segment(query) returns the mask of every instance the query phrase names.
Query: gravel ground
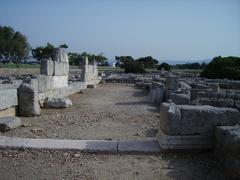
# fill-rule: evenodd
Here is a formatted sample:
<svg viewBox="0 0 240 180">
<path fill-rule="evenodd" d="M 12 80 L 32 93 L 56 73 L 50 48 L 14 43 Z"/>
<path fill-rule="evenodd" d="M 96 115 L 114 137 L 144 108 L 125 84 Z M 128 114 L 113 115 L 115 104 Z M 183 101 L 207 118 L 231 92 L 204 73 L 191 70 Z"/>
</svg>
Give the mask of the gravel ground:
<svg viewBox="0 0 240 180">
<path fill-rule="evenodd" d="M 75 94 L 69 97 L 73 103 L 73 107 L 68 109 L 42 109 L 42 115 L 38 117 L 22 117 L 23 127 L 1 134 L 9 137 L 10 136 L 38 138 L 79 139 L 129 139 L 134 140 L 147 139 L 155 136 L 157 130 L 159 118 L 159 110 L 148 101 L 148 92 L 134 87 L 134 85 L 120 84 L 101 84 L 95 89 L 88 89 L 84 90 L 84 94 Z"/>
<path fill-rule="evenodd" d="M 56 180 L 61 179 L 108 180 L 130 180 L 134 179 L 139 180 L 166 180 L 170 179 L 189 180 L 221 180 L 225 179 L 221 171 L 218 166 L 218 163 L 210 153 L 192 154 L 179 154 L 181 153 L 154 155 L 115 155 L 87 154 L 75 152 L 49 151 L 6 151 L 0 150 L 0 160 L 1 158 L 0 169 L 1 179 L 25 179 L 23 180 L 32 179 L 47 179 Z"/>
</svg>

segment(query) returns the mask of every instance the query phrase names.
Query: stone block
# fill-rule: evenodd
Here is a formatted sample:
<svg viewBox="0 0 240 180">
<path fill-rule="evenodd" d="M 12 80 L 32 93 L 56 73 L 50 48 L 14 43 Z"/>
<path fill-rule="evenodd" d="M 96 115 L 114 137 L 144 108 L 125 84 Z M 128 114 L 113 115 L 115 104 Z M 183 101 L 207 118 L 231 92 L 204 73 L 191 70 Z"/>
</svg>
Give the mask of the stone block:
<svg viewBox="0 0 240 180">
<path fill-rule="evenodd" d="M 167 134 L 172 134 L 177 135 L 175 134 L 180 134 L 180 123 L 181 115 L 180 110 L 176 104 L 172 103 L 162 103 L 160 107 L 160 125 L 159 129 L 160 129 L 163 131 Z"/>
<path fill-rule="evenodd" d="M 168 76 L 166 79 L 166 85 L 169 90 L 174 90 L 175 92 L 178 88 L 178 79 L 180 79 L 176 76 L 175 76 L 171 75 L 173 76 Z"/>
<path fill-rule="evenodd" d="M 44 100 L 43 107 L 46 108 L 68 108 L 72 106 L 72 101 L 70 99 L 64 98 L 47 98 Z"/>
<path fill-rule="evenodd" d="M 190 101 L 192 101 L 198 98 L 199 97 L 199 93 L 208 92 L 212 91 L 208 89 L 190 89 Z"/>
<path fill-rule="evenodd" d="M 42 92 L 50 90 L 54 88 L 53 84 L 54 86 L 53 80 L 53 76 L 41 75 L 39 75 L 38 78 L 38 92 Z"/>
<path fill-rule="evenodd" d="M 16 106 L 18 105 L 17 90 L 18 89 L 0 89 L 0 110 L 3 110 L 11 107 Z"/>
<path fill-rule="evenodd" d="M 13 116 L 8 116 L 6 117 L 1 117 L 0 120 L 0 131 L 4 132 L 7 131 L 14 129 L 18 127 L 22 124 L 21 121 L 21 119 L 17 117 Z"/>
<path fill-rule="evenodd" d="M 178 87 L 181 89 L 190 90 L 192 87 L 186 83 L 181 81 L 181 82 L 178 83 Z"/>
<path fill-rule="evenodd" d="M 19 115 L 22 116 L 35 116 L 40 115 L 40 107 L 38 101 L 38 92 L 30 85 L 32 84 L 22 83 L 18 89 L 18 93 L 19 111 Z"/>
<path fill-rule="evenodd" d="M 180 122 L 181 129 L 180 134 L 185 135 L 201 135 L 208 136 L 212 137 L 214 134 L 214 130 L 215 126 L 226 125 L 234 125 L 240 122 L 239 116 L 240 114 L 237 109 L 227 108 L 221 108 L 210 106 L 200 106 L 182 105 L 178 105 L 179 110 L 180 108 L 181 116 L 181 124 Z"/>
<path fill-rule="evenodd" d="M 200 90 L 206 89 L 210 89 L 211 87 L 207 85 L 201 84 L 192 84 L 191 86 L 195 89 L 202 89 Z"/>
<path fill-rule="evenodd" d="M 62 62 L 54 61 L 54 70 L 53 75 L 56 76 L 68 76 L 69 72 L 69 64 L 67 63 Z"/>
<path fill-rule="evenodd" d="M 61 88 L 69 86 L 68 85 L 68 76 L 52 76 L 52 81 L 53 79 L 52 84 L 53 88 Z"/>
<path fill-rule="evenodd" d="M 57 48 L 55 52 L 54 59 L 54 61 L 68 63 L 68 55 L 64 48 Z"/>
<path fill-rule="evenodd" d="M 150 92 L 149 93 L 150 101 L 155 104 L 161 104 L 163 102 L 165 94 L 165 85 L 161 83 L 155 82 L 153 82 L 151 86 Z"/>
<path fill-rule="evenodd" d="M 40 70 L 40 74 L 51 76 L 53 75 L 54 71 L 54 61 L 50 60 L 43 60 L 41 61 Z"/>
<path fill-rule="evenodd" d="M 221 108 L 210 106 L 203 106 L 181 105 L 176 105 L 173 103 L 162 103 L 160 109 L 160 129 L 165 133 L 169 135 L 197 135 L 213 137 L 215 126 L 226 125 L 234 125 L 240 122 L 239 115 L 240 115 L 238 110 L 231 108 Z"/>
<path fill-rule="evenodd" d="M 183 104 L 190 104 L 190 96 L 186 94 L 171 93 L 170 94 L 169 99 L 171 99 L 174 103 L 178 105 Z"/>
<path fill-rule="evenodd" d="M 210 85 L 210 86 L 212 90 L 212 92 L 216 93 L 220 93 L 220 88 L 219 84 L 215 83 L 211 84 Z"/>
<path fill-rule="evenodd" d="M 240 126 L 238 125 L 236 126 L 220 126 L 216 128 L 215 133 L 215 141 L 216 139 L 215 146 L 215 153 L 219 160 L 219 161 L 222 165 L 223 166 L 228 177 L 230 177 L 233 179 L 238 179 L 240 176 L 240 130 Z"/>
</svg>

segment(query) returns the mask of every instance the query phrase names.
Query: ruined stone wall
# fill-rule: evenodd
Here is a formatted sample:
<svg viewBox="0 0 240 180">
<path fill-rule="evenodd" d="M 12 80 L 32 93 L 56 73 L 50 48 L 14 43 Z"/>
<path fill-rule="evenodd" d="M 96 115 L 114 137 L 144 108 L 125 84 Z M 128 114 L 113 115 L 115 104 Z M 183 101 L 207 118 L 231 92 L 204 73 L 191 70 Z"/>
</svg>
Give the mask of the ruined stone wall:
<svg viewBox="0 0 240 180">
<path fill-rule="evenodd" d="M 205 92 L 201 92 L 203 93 L 199 93 L 198 96 L 197 100 L 195 102 L 196 104 L 201 105 L 209 105 L 219 107 L 226 107 L 235 108 L 239 110 L 240 110 L 240 95 L 238 94 L 229 94 L 223 93 Z"/>
<path fill-rule="evenodd" d="M 179 105 L 172 103 L 162 103 L 160 109 L 159 133 L 157 138 L 160 144 L 161 148 L 170 149 L 200 149 L 213 148 L 214 144 L 214 130 L 216 126 L 231 125 L 235 125 L 240 123 L 239 115 L 240 115 L 239 111 L 235 109 L 231 108 L 221 108 L 210 106 Z"/>
</svg>

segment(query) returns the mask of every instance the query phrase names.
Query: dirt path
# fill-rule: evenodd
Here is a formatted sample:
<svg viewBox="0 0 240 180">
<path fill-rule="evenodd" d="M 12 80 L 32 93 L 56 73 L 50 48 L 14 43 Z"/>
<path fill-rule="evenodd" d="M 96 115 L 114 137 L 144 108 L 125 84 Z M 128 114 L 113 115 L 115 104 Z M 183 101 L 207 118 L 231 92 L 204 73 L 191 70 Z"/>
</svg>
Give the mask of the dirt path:
<svg viewBox="0 0 240 180">
<path fill-rule="evenodd" d="M 42 109 L 42 115 L 38 117 L 25 118 L 21 118 L 23 122 L 24 126 L 3 134 L 1 135 L 22 137 L 43 138 L 54 138 L 77 139 L 144 139 L 155 136 L 159 119 L 159 110 L 148 101 L 148 92 L 134 87 L 133 85 L 119 84 L 103 84 L 94 89 L 88 89 L 84 90 L 84 94 L 75 94 L 69 97 L 73 102 L 73 107 L 69 109 Z"/>
<path fill-rule="evenodd" d="M 74 152 L 48 151 L 4 151 L 0 150 L 0 160 L 1 158 L 0 169 L 1 179 L 25 179 L 23 180 L 32 179 L 73 179 L 96 180 L 164 180 L 168 180 L 172 179 L 177 180 L 221 180 L 225 179 L 218 167 L 218 163 L 211 154 L 206 153 L 198 154 L 175 154 L 147 155 L 103 155 L 85 154 Z"/>
</svg>

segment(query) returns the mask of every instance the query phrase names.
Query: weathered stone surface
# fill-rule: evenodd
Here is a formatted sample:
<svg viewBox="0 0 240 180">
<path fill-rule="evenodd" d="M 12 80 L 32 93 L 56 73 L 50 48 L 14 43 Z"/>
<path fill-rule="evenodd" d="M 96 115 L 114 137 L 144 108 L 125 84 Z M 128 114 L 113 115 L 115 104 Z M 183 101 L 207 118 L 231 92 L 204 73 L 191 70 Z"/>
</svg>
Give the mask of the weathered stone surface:
<svg viewBox="0 0 240 180">
<path fill-rule="evenodd" d="M 0 131 L 4 132 L 6 131 L 10 131 L 8 130 L 14 129 L 20 126 L 21 124 L 21 119 L 17 117 L 12 116 L 9 116 L 5 117 L 1 117 L 0 120 Z"/>
<path fill-rule="evenodd" d="M 215 83 L 211 84 L 210 85 L 210 86 L 213 92 L 216 93 L 220 93 L 220 88 L 219 84 Z"/>
<path fill-rule="evenodd" d="M 190 96 L 186 94 L 171 93 L 170 94 L 169 98 L 174 102 L 174 103 L 178 105 L 183 104 L 190 104 Z"/>
<path fill-rule="evenodd" d="M 161 107 L 160 118 L 160 129 L 164 132 L 169 135 L 199 135 L 212 137 L 214 133 L 215 126 L 226 125 L 234 125 L 240 122 L 239 111 L 235 109 L 229 108 L 221 108 L 209 106 L 203 106 L 181 105 L 176 105 L 172 103 L 162 103 Z"/>
<path fill-rule="evenodd" d="M 166 79 L 166 85 L 169 90 L 174 90 L 175 92 L 178 88 L 178 79 L 180 79 L 176 76 L 175 76 L 171 75 L 173 76 L 168 76 Z"/>
<path fill-rule="evenodd" d="M 201 105 L 208 105 L 218 107 L 229 107 L 233 108 L 234 106 L 234 100 L 229 98 L 224 99 L 214 98 L 201 98 L 199 99 L 198 100 L 198 104 Z"/>
<path fill-rule="evenodd" d="M 42 60 L 41 63 L 40 69 L 40 73 L 44 75 L 52 76 L 54 72 L 54 61 L 50 60 Z"/>
<path fill-rule="evenodd" d="M 33 87 L 31 84 L 23 83 L 23 85 L 22 83 L 18 89 L 18 93 L 19 111 L 19 115 L 22 116 L 35 116 L 40 115 L 40 107 L 38 101 L 38 93 Z"/>
<path fill-rule="evenodd" d="M 160 109 L 160 129 L 167 134 L 180 134 L 180 123 L 181 115 L 180 110 L 176 104 L 172 103 L 162 103 Z"/>
<path fill-rule="evenodd" d="M 0 89 L 0 110 L 6 109 L 11 107 L 16 106 L 18 105 L 17 90 L 18 89 Z"/>
<path fill-rule="evenodd" d="M 199 93 L 206 92 L 210 92 L 210 90 L 208 89 L 190 89 L 190 101 L 192 101 L 198 98 Z"/>
<path fill-rule="evenodd" d="M 215 126 L 226 125 L 234 125 L 240 122 L 239 114 L 240 116 L 240 114 L 238 110 L 231 108 L 221 108 L 210 106 L 200 106 L 182 105 L 177 106 L 180 108 L 181 114 L 181 134 L 196 134 L 209 136 L 213 136 Z"/>
<path fill-rule="evenodd" d="M 54 86 L 53 81 L 53 76 L 41 75 L 39 75 L 38 78 L 38 92 L 42 92 L 47 91 L 53 89 L 53 84 Z"/>
<path fill-rule="evenodd" d="M 55 51 L 54 61 L 61 62 L 69 63 L 68 62 L 68 55 L 65 51 L 64 48 L 57 48 L 56 53 Z"/>
<path fill-rule="evenodd" d="M 67 63 L 62 62 L 54 61 L 54 70 L 53 75 L 56 76 L 68 76 L 69 72 L 69 64 Z"/>
<path fill-rule="evenodd" d="M 229 177 L 237 179 L 240 177 L 240 130 L 240 126 L 238 125 L 236 126 L 220 126 L 216 128 L 215 135 L 216 142 L 214 143 L 216 144 L 215 153 L 225 169 L 228 176 Z"/>
<path fill-rule="evenodd" d="M 43 106 L 46 108 L 68 108 L 72 106 L 72 103 L 70 99 L 64 98 L 46 98 L 44 101 Z"/>
<path fill-rule="evenodd" d="M 153 82 L 151 86 L 151 88 L 149 94 L 150 99 L 152 103 L 159 104 L 163 102 L 165 94 L 165 85 L 161 83 L 155 82 Z"/>
<path fill-rule="evenodd" d="M 195 89 L 210 89 L 210 86 L 209 86 L 202 84 L 192 84 L 192 87 Z"/>
<path fill-rule="evenodd" d="M 182 89 L 190 90 L 192 87 L 186 83 L 181 81 L 179 82 L 178 83 L 178 87 Z"/>
<path fill-rule="evenodd" d="M 52 83 L 53 88 L 61 88 L 69 86 L 68 85 L 68 76 L 64 75 L 66 76 L 52 76 L 53 82 L 52 80 L 53 85 Z"/>
</svg>

